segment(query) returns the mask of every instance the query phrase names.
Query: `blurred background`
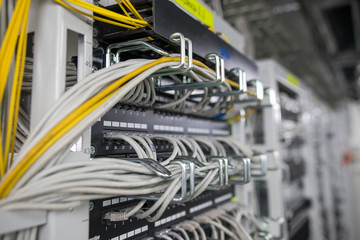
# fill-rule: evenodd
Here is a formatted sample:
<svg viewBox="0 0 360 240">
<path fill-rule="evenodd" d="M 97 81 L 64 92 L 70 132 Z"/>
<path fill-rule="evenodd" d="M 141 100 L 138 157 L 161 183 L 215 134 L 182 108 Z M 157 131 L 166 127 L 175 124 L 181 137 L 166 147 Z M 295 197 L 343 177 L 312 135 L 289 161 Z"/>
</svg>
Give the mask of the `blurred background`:
<svg viewBox="0 0 360 240">
<path fill-rule="evenodd" d="M 240 31 L 246 38 L 245 51 L 247 56 L 254 59 L 274 58 L 284 66 L 303 80 L 323 99 L 329 104 L 333 106 L 344 100 L 358 100 L 360 96 L 359 86 L 360 54 L 360 3 L 356 0 L 238 0 L 205 0 L 207 4 L 234 27 Z"/>
</svg>

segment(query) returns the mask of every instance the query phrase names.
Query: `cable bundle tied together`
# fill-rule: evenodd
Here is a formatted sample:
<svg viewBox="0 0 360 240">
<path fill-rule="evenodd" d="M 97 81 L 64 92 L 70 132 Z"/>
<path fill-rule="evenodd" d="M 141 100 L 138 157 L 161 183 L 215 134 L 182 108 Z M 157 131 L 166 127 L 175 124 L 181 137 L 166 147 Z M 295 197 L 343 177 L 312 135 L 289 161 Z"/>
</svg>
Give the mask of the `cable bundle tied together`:
<svg viewBox="0 0 360 240">
<path fill-rule="evenodd" d="M 0 57 L 2 60 L 0 63 L 0 104 L 8 110 L 1 113 L 0 119 L 3 121 L 1 125 L 6 126 L 5 130 L 0 128 L 0 178 L 2 179 L 12 164 L 15 150 L 21 143 L 20 135 L 17 130 L 18 125 L 19 105 L 25 67 L 25 62 L 30 63 L 26 57 L 27 35 L 27 29 L 29 12 L 30 8 L 31 0 L 17 1 L 13 12 L 7 14 L 12 15 L 0 48 Z M 142 17 L 128 0 L 117 1 L 120 7 L 123 11 L 125 15 L 119 14 L 98 6 L 94 5 L 82 0 L 70 0 L 66 1 L 58 0 L 54 1 L 71 10 L 100 21 L 126 28 L 135 29 L 141 27 L 152 27 Z M 15 52 L 16 54 L 14 68 L 14 74 L 11 82 L 9 78 L 10 71 Z M 95 13 L 104 17 L 95 16 L 86 12 L 79 10 L 79 8 Z M 72 76 L 68 76 L 69 84 L 73 84 L 75 79 Z M 23 89 L 30 89 L 26 81 Z M 128 11 L 135 16 L 134 18 L 129 15 Z M 9 89 L 9 93 L 5 94 L 6 89 Z M 26 72 L 25 79 L 29 76 Z M 0 10 L 2 5 L 0 1 Z"/>
<path fill-rule="evenodd" d="M 121 137 L 136 146 L 142 143 L 142 147 L 137 147 L 139 158 L 150 157 L 157 159 L 156 152 L 151 150 L 151 142 L 153 138 L 161 138 L 166 139 L 174 145 L 174 152 L 162 164 L 168 168 L 172 174 L 172 178 L 168 180 L 161 179 L 141 166 L 117 159 L 96 159 L 92 161 L 64 163 L 67 151 L 77 137 L 117 103 L 133 89 L 155 72 L 178 64 L 180 58 L 170 57 L 156 60 L 131 60 L 117 64 L 92 74 L 69 89 L 30 133 L 27 140 L 19 152 L 12 167 L 0 184 L 0 193 L 3 199 L 0 203 L 0 210 L 29 209 L 61 210 L 75 207 L 88 200 L 120 195 L 142 195 L 162 191 L 161 197 L 146 211 L 141 210 L 136 211 L 137 217 L 155 221 L 161 216 L 181 187 L 180 178 L 180 170 L 175 166 L 166 166 L 169 162 L 177 156 L 188 155 L 187 148 L 191 150 L 192 156 L 202 162 L 207 162 L 206 157 L 199 145 L 200 140 L 192 139 L 172 139 L 166 136 L 158 135 L 141 138 L 134 136 L 130 142 L 128 136 Z M 202 168 L 196 168 L 195 175 L 203 179 L 196 185 L 193 198 L 197 197 L 210 185 L 216 184 L 219 180 L 218 175 L 219 167 L 213 163 L 208 163 Z M 196 74 L 211 75 L 208 70 L 199 67 Z M 212 150 L 221 155 L 226 155 L 224 148 Z M 198 66 L 203 65 L 195 61 Z"/>
<path fill-rule="evenodd" d="M 29 173 L 27 171 L 32 164 L 37 163 L 37 170 L 45 166 L 49 160 L 61 151 L 65 151 L 72 141 L 104 114 L 135 86 L 150 74 L 161 68 L 171 66 L 177 63 L 178 58 L 165 58 L 153 61 L 144 60 L 135 62 L 131 61 L 98 71 L 77 84 L 64 94 L 38 125 L 34 129 L 30 134 L 27 141 L 20 151 L 14 165 L 2 182 L 0 186 L 0 190 L 2 197 L 6 196 L 15 184 L 26 171 L 30 175 L 23 181 L 27 181 L 36 171 Z M 129 79 L 133 79 L 128 84 L 124 85 Z M 58 144 L 54 145 L 55 141 Z"/>
<path fill-rule="evenodd" d="M 161 191 L 162 194 L 152 208 L 145 212 L 138 213 L 138 218 L 147 218 L 151 221 L 156 221 L 177 193 L 181 187 L 180 178 L 181 171 L 177 166 L 169 165 L 170 161 L 179 156 L 187 157 L 191 150 L 191 157 L 198 159 L 202 166 L 195 168 L 195 177 L 203 179 L 196 184 L 194 193 L 190 200 L 195 198 L 207 189 L 209 185 L 216 184 L 219 180 L 219 166 L 214 162 L 208 162 L 202 149 L 199 144 L 206 144 L 211 150 L 211 154 L 227 156 L 223 146 L 217 141 L 223 141 L 232 146 L 236 155 L 241 155 L 242 151 L 251 153 L 247 147 L 240 144 L 236 140 L 229 138 L 214 138 L 196 137 L 192 138 L 182 137 L 173 137 L 162 135 L 150 135 L 146 136 L 124 135 L 118 133 L 109 135 L 113 139 L 120 139 L 131 145 L 139 159 L 156 157 L 156 151 L 150 150 L 154 140 L 158 139 L 165 140 L 172 144 L 172 151 L 167 158 L 160 162 L 171 174 L 170 178 L 162 178 L 158 176 L 154 176 L 154 172 L 137 163 L 119 159 L 109 158 L 96 158 L 91 161 L 64 163 L 48 166 L 33 177 L 21 188 L 0 202 L 0 210 L 25 209 L 46 209 L 53 210 L 61 208 L 65 209 L 79 205 L 83 201 L 121 195 L 139 196 Z M 153 218 L 149 215 L 159 209 L 161 210 Z"/>
<path fill-rule="evenodd" d="M 4 197 L 10 192 L 12 188 L 17 189 L 27 182 L 33 175 L 49 163 L 50 159 L 54 157 L 58 154 L 62 156 L 73 140 L 118 102 L 136 86 L 157 70 L 170 67 L 178 64 L 179 58 L 170 57 L 156 60 L 131 60 L 114 65 L 106 69 L 103 69 L 91 75 L 67 91 L 47 114 L 38 124 L 30 134 L 28 140 L 19 152 L 15 164 L 0 185 L 0 196 Z M 210 73 L 206 68 L 201 73 L 201 67 L 198 67 L 198 74 L 202 73 L 207 77 Z M 198 61 L 194 61 L 194 63 L 203 66 Z"/>
<path fill-rule="evenodd" d="M 129 29 L 135 29 L 145 27 L 151 27 L 151 25 L 145 21 L 133 6 L 128 0 L 124 0 L 121 2 L 118 0 L 117 1 L 120 7 L 123 11 L 125 15 L 120 14 L 92 4 L 82 0 L 54 0 L 55 2 L 68 9 L 77 13 L 94 19 L 95 20 L 107 23 L 113 25 Z M 127 11 L 125 10 L 124 5 L 128 8 L 131 13 L 134 14 L 135 18 L 130 17 Z M 90 14 L 84 11 L 90 11 L 97 14 L 97 15 Z M 79 9 L 83 9 L 83 11 Z"/>
<path fill-rule="evenodd" d="M 4 133 L 0 126 L 0 177 L 2 178 L 11 164 L 14 154 L 18 114 L 21 88 L 24 69 L 27 40 L 27 25 L 30 6 L 30 0 L 26 0 L 17 2 L 0 48 L 0 105 L 9 110 L 6 112 L 1 112 L 0 117 L 2 126 L 6 126 Z M 9 76 L 14 56 L 16 51 L 14 70 L 14 73 L 11 81 Z M 9 90 L 7 98 L 5 93 L 7 87 Z"/>
<path fill-rule="evenodd" d="M 225 240 L 225 239 L 244 240 L 251 240 L 259 233 L 266 233 L 269 238 L 268 229 L 264 229 L 256 219 L 254 215 L 247 211 L 244 206 L 234 203 L 229 203 L 197 216 L 155 233 L 155 238 L 168 240 L 175 239 L 179 240 L 194 239 L 198 240 L 207 238 Z M 244 226 L 249 226 L 248 228 Z"/>
<path fill-rule="evenodd" d="M 49 168 L 56 165 L 63 160 L 64 155 L 74 139 L 78 135 L 106 112 L 135 86 L 149 75 L 159 69 L 177 64 L 178 58 L 165 58 L 153 61 L 145 60 L 134 60 L 115 65 L 91 75 L 85 80 L 80 82 L 63 95 L 63 96 L 30 134 L 28 140 L 20 151 L 15 165 L 12 170 L 2 182 L 1 187 L 4 197 L 14 187 L 11 195 L 15 197 L 17 191 L 27 184 L 32 182 L 30 180 L 44 167 Z M 97 103 L 99 107 L 90 115 L 75 115 L 79 109 L 90 101 L 86 99 L 94 100 L 92 102 Z M 68 118 L 72 120 L 72 124 L 80 122 L 76 127 L 71 129 L 68 124 L 65 132 L 64 129 L 64 121 Z M 135 78 L 123 87 L 120 92 L 118 87 L 133 75 Z M 201 155 L 204 162 L 204 155 L 198 151 L 194 151 L 194 156 Z M 54 129 L 61 129 L 60 134 L 56 136 Z M 117 76 L 129 74 L 117 81 Z M 98 102 L 93 99 L 101 95 L 106 99 L 98 98 Z M 111 97 L 104 95 L 104 90 L 109 93 Z M 141 70 L 149 68 L 146 73 L 142 73 Z M 108 86 L 113 89 L 119 92 L 112 92 Z M 36 203 L 32 205 L 28 207 L 35 208 Z M 141 73 L 140 75 L 136 77 L 135 73 Z M 79 116 L 77 119 L 72 116 Z M 115 194 L 121 194 L 119 191 Z M 52 205 L 48 205 L 50 209 Z M 41 144 L 44 142 L 48 144 Z"/>
</svg>

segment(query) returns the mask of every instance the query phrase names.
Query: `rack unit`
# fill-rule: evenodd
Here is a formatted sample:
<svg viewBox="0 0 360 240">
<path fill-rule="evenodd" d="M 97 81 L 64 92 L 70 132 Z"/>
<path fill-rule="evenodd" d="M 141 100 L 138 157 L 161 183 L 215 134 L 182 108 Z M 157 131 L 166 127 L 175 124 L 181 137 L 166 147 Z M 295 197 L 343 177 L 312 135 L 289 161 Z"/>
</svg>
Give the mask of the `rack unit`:
<svg viewBox="0 0 360 240">
<path fill-rule="evenodd" d="M 314 239 L 319 239 L 317 235 L 319 232 L 317 226 L 320 220 L 310 214 L 318 207 L 317 200 L 314 196 L 318 192 L 317 186 L 308 186 L 308 179 L 314 180 L 316 174 L 314 170 L 314 165 L 312 153 L 307 150 L 312 146 L 308 138 L 309 127 L 307 119 L 308 114 L 305 105 L 307 97 L 307 93 L 297 80 L 283 67 L 273 60 L 264 60 L 256 62 L 258 63 L 260 75 L 264 82 L 264 86 L 275 89 L 276 103 L 271 109 L 265 109 L 259 113 L 261 121 L 259 120 L 263 130 L 262 138 L 256 140 L 255 144 L 259 149 L 268 150 L 278 150 L 278 169 L 268 174 L 265 181 L 259 182 L 255 188 L 267 195 L 267 199 L 261 198 L 258 203 L 259 209 L 257 210 L 274 218 L 283 216 L 286 220 L 286 225 L 284 235 L 284 239 L 307 239 L 311 236 Z"/>
<path fill-rule="evenodd" d="M 30 36 L 28 56 L 33 58 L 32 86 L 31 101 L 25 106 L 30 109 L 31 129 L 35 128 L 41 119 L 67 90 L 67 69 L 70 64 L 75 67 L 76 82 L 80 82 L 91 73 L 110 66 L 115 58 L 108 52 L 111 46 L 118 49 L 123 42 L 128 50 L 119 53 L 117 60 L 123 61 L 140 58 L 157 59 L 165 52 L 167 56 L 172 55 L 180 56 L 181 61 L 188 60 L 188 70 L 185 62 L 174 74 L 183 74 L 190 69 L 190 62 L 193 58 L 215 69 L 216 81 L 224 81 L 225 76 L 236 84 L 247 79 L 242 75 L 245 71 L 248 79 L 256 83 L 248 87 L 257 92 L 252 98 L 246 96 L 246 92 L 231 86 L 229 92 L 212 92 L 218 99 L 231 98 L 241 103 L 258 103 L 263 92 L 255 63 L 248 59 L 208 29 L 167 1 L 150 1 L 151 6 L 136 5 L 147 21 L 153 24 L 153 28 L 146 27 L 132 30 L 111 27 L 69 11 L 54 2 L 42 1 L 33 1 L 30 22 Z M 139 202 L 139 198 L 149 199 L 150 195 L 132 196 L 113 196 L 109 198 L 88 201 L 67 211 L 20 211 L 21 218 L 16 225 L 2 224 L 0 228 L 1 234 L 39 226 L 38 239 L 136 239 L 149 238 L 171 224 L 191 218 L 224 203 L 229 203 L 231 199 L 237 195 L 233 187 L 228 186 L 228 161 L 225 157 L 211 156 L 212 150 L 204 144 L 200 145 L 209 160 L 219 160 L 218 179 L 208 184 L 219 191 L 206 191 L 196 198 L 189 201 L 195 179 L 191 176 L 192 167 L 199 163 L 190 156 L 178 156 L 175 160 L 186 162 L 187 166 L 181 169 L 182 179 L 181 192 L 191 192 L 177 204 L 171 204 L 160 219 L 151 224 L 133 217 L 128 220 L 109 222 L 104 219 L 104 215 L 110 211 L 118 213 Z M 219 136 L 226 137 L 231 136 L 231 128 L 226 120 L 216 119 L 213 115 L 223 114 L 224 108 L 208 116 L 200 116 L 198 112 L 184 113 L 180 110 L 162 109 L 152 105 L 131 103 L 118 103 L 75 140 L 70 150 L 66 150 L 65 163 L 83 162 L 102 157 L 120 157 L 130 161 L 134 159 L 136 152 L 126 141 L 111 140 L 105 136 L 113 134 L 120 134 L 141 137 L 161 134 L 165 136 L 188 137 L 198 136 L 215 137 Z M 157 94 L 155 104 L 165 104 L 174 99 L 174 90 L 187 91 L 209 87 L 218 87 L 222 82 L 208 82 L 204 84 L 188 83 L 188 79 L 183 78 L 181 84 L 161 85 L 170 81 L 165 77 L 159 82 L 160 77 L 169 73 L 160 72 L 158 76 L 152 75 L 149 81 Z M 166 141 L 154 141 L 151 151 L 157 151 L 159 162 L 168 157 L 173 149 Z M 231 179 L 245 185 L 250 179 L 250 160 L 241 155 L 239 159 L 232 158 L 232 161 L 244 161 L 240 172 L 244 175 L 242 180 Z M 251 171 L 266 173 L 266 159 L 260 154 L 252 156 L 255 160 L 260 157 L 260 169 L 253 167 Z M 1 223 L 6 219 L 17 219 L 19 215 L 11 211 L 0 216 Z M 200 91 L 197 96 L 186 100 L 186 104 L 192 106 L 199 103 L 197 99 L 206 93 Z M 164 173 L 158 162 L 152 165 L 152 170 Z M 105 7 L 110 10 L 119 11 L 114 2 Z M 229 154 L 234 152 L 232 147 L 225 144 L 224 151 Z M 205 110 L 210 110 L 218 104 L 213 100 Z M 187 49 L 183 46 L 183 35 L 189 38 L 185 38 Z M 190 181 L 190 188 L 182 183 Z M 151 206 L 151 199 L 145 207 Z M 49 56 L 55 47 L 56 52 Z M 233 68 L 240 68 L 235 73 Z M 209 70 L 208 76 L 214 73 Z M 238 137 L 243 133 L 235 133 Z M 263 229 L 257 228 L 256 232 Z M 151 94 L 147 92 L 144 96 Z"/>
<path fill-rule="evenodd" d="M 334 113 L 313 97 L 310 90 L 274 60 L 265 60 L 254 63 L 238 51 L 243 47 L 232 46 L 202 24 L 181 10 L 173 1 L 133 0 L 134 7 L 142 15 L 146 24 L 130 28 L 109 25 L 98 20 L 99 14 L 95 12 L 95 20 L 88 17 L 92 12 L 86 10 L 84 15 L 75 13 L 52 1 L 38 0 L 31 3 L 26 65 L 27 77 L 21 100 L 24 116 L 29 122 L 30 133 L 40 124 L 43 117 L 47 119 L 40 129 L 58 118 L 66 119 L 64 105 L 71 109 L 72 102 L 60 98 L 72 87 L 87 81 L 91 83 L 72 93 L 77 96 L 75 104 L 103 92 L 103 82 L 114 87 L 104 94 L 102 104 L 97 100 L 81 102 L 89 107 L 51 134 L 41 144 L 45 146 L 66 128 L 83 116 L 89 117 L 62 135 L 29 165 L 38 167 L 19 189 L 12 187 L 9 197 L 1 190 L 1 196 L 15 198 L 15 203 L 0 200 L 0 209 L 12 204 L 26 208 L 0 212 L 0 235 L 7 234 L 8 238 L 31 235 L 23 229 L 34 229 L 38 239 L 138 240 L 168 238 L 163 235 L 182 224 L 198 220 L 204 228 L 202 233 L 214 237 L 214 228 L 218 215 L 224 216 L 219 233 L 232 236 L 231 228 L 241 238 L 285 240 L 310 239 L 349 239 L 349 209 L 342 206 L 350 201 L 344 195 L 350 188 L 343 185 L 348 178 L 339 165 L 347 145 L 345 134 L 337 126 L 337 122 L 346 122 L 342 113 Z M 121 3 L 114 0 L 85 1 L 115 13 L 122 14 Z M 216 29 L 229 29 L 229 25 L 215 15 Z M 37 192 L 32 180 L 40 182 L 41 190 L 46 189 L 48 195 Z M 12 180 L 14 184 L 26 174 L 19 171 Z M 135 194 L 124 193 L 144 186 L 148 186 Z M 207 225 L 210 218 L 208 212 L 216 221 L 212 228 Z M 61 211 L 41 209 L 62 208 L 68 203 L 70 207 Z M 54 116 L 46 116 L 56 105 L 61 111 L 53 110 Z M 170 61 L 153 64 L 163 57 Z M 74 176 L 66 175 L 69 170 L 75 170 Z M 73 188 L 69 179 L 80 184 Z M 113 97 L 117 99 L 110 105 L 107 101 Z M 76 134 L 70 131 L 76 128 L 82 129 Z M 85 172 L 78 171 L 82 166 L 88 167 Z M 58 190 L 46 188 L 57 184 Z M 109 79 L 114 75 L 119 75 L 121 79 Z M 93 112 L 102 108 L 101 116 Z M 152 64 L 159 68 L 144 68 Z M 123 190 L 114 194 L 116 187 Z M 45 154 L 44 161 L 37 162 Z M 41 174 L 48 169 L 50 174 Z M 97 76 L 89 80 L 88 75 Z"/>
</svg>

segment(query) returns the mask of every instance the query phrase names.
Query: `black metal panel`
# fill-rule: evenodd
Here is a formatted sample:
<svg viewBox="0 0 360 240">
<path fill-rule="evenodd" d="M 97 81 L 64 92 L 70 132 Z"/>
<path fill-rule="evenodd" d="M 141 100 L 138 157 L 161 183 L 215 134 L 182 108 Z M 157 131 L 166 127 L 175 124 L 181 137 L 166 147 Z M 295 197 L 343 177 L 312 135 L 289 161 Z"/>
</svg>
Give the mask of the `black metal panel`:
<svg viewBox="0 0 360 240">
<path fill-rule="evenodd" d="M 102 135 L 107 132 L 141 133 L 183 135 L 200 135 L 227 136 L 231 135 L 231 128 L 226 121 L 216 120 L 218 121 L 212 120 L 163 111 L 146 110 L 141 108 L 136 108 L 128 109 L 128 106 L 116 106 L 108 112 L 92 126 L 92 145 L 95 149 L 95 154 L 96 156 L 128 154 L 135 152 L 129 148 L 129 146 L 120 142 L 112 141 L 106 141 Z M 171 151 L 171 146 L 166 144 L 160 144 L 155 146 L 158 152 L 167 152 Z"/>
<path fill-rule="evenodd" d="M 116 197 L 109 199 L 94 200 L 90 202 L 89 233 L 89 239 L 98 239 L 105 240 L 116 239 L 127 240 L 142 239 L 146 237 L 152 237 L 160 230 L 171 226 L 177 223 L 191 218 L 217 206 L 230 201 L 230 200 L 234 195 L 234 188 L 232 187 L 218 191 L 209 191 L 205 192 L 195 199 L 183 204 L 170 204 L 167 209 L 159 220 L 154 222 L 149 222 L 143 219 L 131 218 L 125 221 L 111 222 L 108 220 L 104 220 L 103 216 L 108 212 L 123 211 L 129 209 L 137 204 L 138 200 L 129 199 L 125 197 Z M 149 207 L 153 203 L 149 200 Z"/>
<path fill-rule="evenodd" d="M 180 32 L 192 40 L 193 46 L 193 52 L 201 57 L 205 57 L 206 54 L 211 53 L 215 53 L 223 57 L 225 62 L 225 68 L 228 70 L 239 67 L 246 71 L 247 77 L 249 79 L 258 79 L 258 72 L 256 64 L 247 58 L 212 32 L 208 30 L 206 26 L 195 20 L 172 3 L 168 1 L 163 0 L 161 1 L 153 1 L 153 24 L 155 33 L 156 33 L 167 39 L 175 32 Z"/>
</svg>

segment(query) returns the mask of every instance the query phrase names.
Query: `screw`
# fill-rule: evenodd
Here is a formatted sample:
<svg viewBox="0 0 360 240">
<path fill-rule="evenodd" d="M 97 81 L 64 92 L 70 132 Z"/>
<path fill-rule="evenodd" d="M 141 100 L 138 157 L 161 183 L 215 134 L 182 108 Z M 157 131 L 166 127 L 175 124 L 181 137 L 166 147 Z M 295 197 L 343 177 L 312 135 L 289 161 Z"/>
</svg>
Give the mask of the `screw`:
<svg viewBox="0 0 360 240">
<path fill-rule="evenodd" d="M 93 29 L 93 37 L 97 37 L 99 35 L 99 31 L 95 26 Z"/>
<path fill-rule="evenodd" d="M 99 45 L 99 41 L 97 39 L 93 38 L 93 48 L 98 48 L 100 44 Z"/>
<path fill-rule="evenodd" d="M 90 212 L 93 211 L 94 207 L 94 203 L 95 202 L 91 201 L 89 203 L 89 210 Z"/>
<path fill-rule="evenodd" d="M 155 85 L 157 86 L 161 86 L 161 79 L 162 81 L 161 77 L 157 77 L 156 80 Z"/>
<path fill-rule="evenodd" d="M 90 154 L 91 156 L 95 155 L 96 151 L 96 150 L 95 146 L 91 146 L 90 149 Z"/>
</svg>

